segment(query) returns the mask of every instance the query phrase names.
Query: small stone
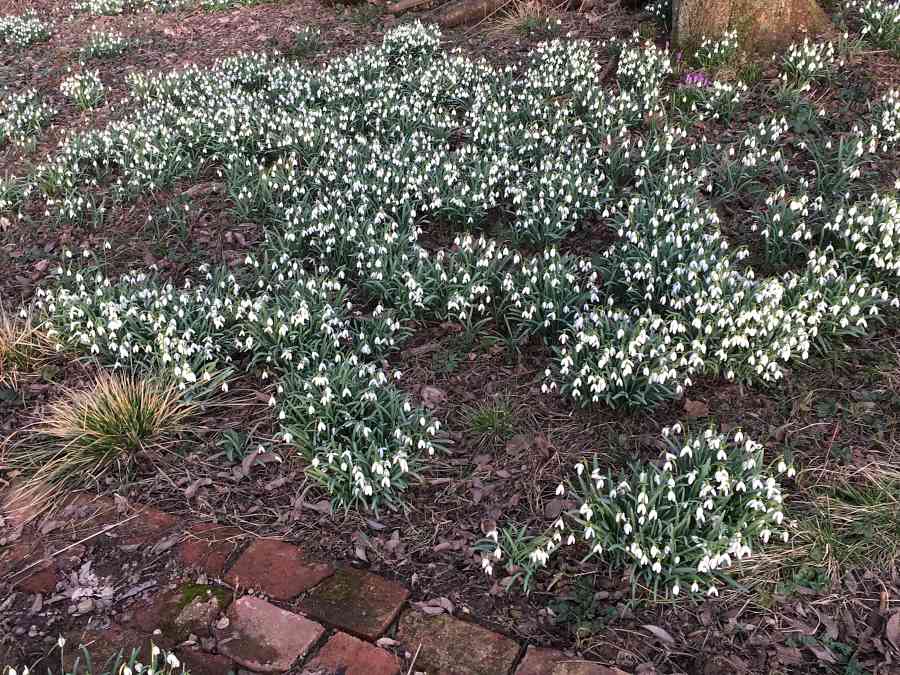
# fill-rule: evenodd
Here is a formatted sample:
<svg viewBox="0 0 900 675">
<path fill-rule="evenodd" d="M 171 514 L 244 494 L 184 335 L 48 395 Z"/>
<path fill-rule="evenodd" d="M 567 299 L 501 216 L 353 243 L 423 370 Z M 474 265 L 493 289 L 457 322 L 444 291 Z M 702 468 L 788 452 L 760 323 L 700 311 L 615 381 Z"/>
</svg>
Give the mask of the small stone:
<svg viewBox="0 0 900 675">
<path fill-rule="evenodd" d="M 207 637 L 211 636 L 211 627 L 221 610 L 217 596 L 213 596 L 208 601 L 204 602 L 199 599 L 193 601 L 184 606 L 174 620 L 175 625 L 180 629 L 200 636 Z"/>
<path fill-rule="evenodd" d="M 374 574 L 353 568 L 342 568 L 335 571 L 334 575 L 315 588 L 300 604 L 302 611 L 310 616 L 368 640 L 374 640 L 381 636 L 395 619 L 409 595 L 409 591 L 400 585 Z"/>
<path fill-rule="evenodd" d="M 334 572 L 329 565 L 307 561 L 298 546 L 272 539 L 261 539 L 254 542 L 240 557 L 225 577 L 225 581 L 235 587 L 240 586 L 260 591 L 275 599 L 288 600 L 313 587 Z"/>
<path fill-rule="evenodd" d="M 256 672 L 281 672 L 289 669 L 296 660 L 305 655 L 324 633 L 324 627 L 303 617 L 281 609 L 257 597 L 243 596 L 232 604 L 229 610 L 230 626 L 217 634 L 219 651 L 242 666 Z"/>
<path fill-rule="evenodd" d="M 82 598 L 77 605 L 76 611 L 78 615 L 85 614 L 91 612 L 94 608 L 94 601 L 90 598 Z"/>
<path fill-rule="evenodd" d="M 614 667 L 610 667 L 576 658 L 566 656 L 563 652 L 556 650 L 529 646 L 525 656 L 514 675 L 628 675 L 623 671 Z"/>
<path fill-rule="evenodd" d="M 338 632 L 328 640 L 318 653 L 305 667 L 308 672 L 340 673 L 344 675 L 397 675 L 400 671 L 400 661 L 395 655 L 342 632 Z"/>
<path fill-rule="evenodd" d="M 416 664 L 418 669 L 438 672 L 442 675 L 492 675 L 509 672 L 519 653 L 519 645 L 511 639 L 482 627 L 444 614 L 429 616 L 410 609 L 401 618 L 397 634 L 398 639 L 403 642 L 407 651 L 419 654 Z"/>
<path fill-rule="evenodd" d="M 185 584 L 176 588 L 159 593 L 133 607 L 132 617 L 126 624 L 146 634 L 153 634 L 162 647 L 171 647 L 184 641 L 191 632 L 205 637 L 211 635 L 211 626 L 218 616 L 221 610 L 231 602 L 232 594 L 229 590 L 221 587 L 192 584 Z"/>
</svg>

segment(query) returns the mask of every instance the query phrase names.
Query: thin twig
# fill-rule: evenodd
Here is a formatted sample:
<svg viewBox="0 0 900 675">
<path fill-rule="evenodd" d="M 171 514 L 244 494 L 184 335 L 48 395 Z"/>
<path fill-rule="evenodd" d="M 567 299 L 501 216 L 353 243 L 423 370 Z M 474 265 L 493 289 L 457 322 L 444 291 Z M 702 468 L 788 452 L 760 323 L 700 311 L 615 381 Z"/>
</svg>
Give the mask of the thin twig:
<svg viewBox="0 0 900 675">
<path fill-rule="evenodd" d="M 88 541 L 117 527 L 130 521 L 140 515 L 140 511 L 127 518 L 116 523 L 109 525 L 98 531 L 62 548 L 49 555 L 34 562 L 17 572 L 13 573 L 12 577 L 14 578 L 26 572 L 32 568 L 44 562 L 50 561 L 57 556 L 72 548 Z"/>
<path fill-rule="evenodd" d="M 407 672 L 407 675 L 412 675 L 414 667 L 422 647 L 422 643 L 420 642 L 418 647 L 414 655 L 411 663 Z"/>
</svg>

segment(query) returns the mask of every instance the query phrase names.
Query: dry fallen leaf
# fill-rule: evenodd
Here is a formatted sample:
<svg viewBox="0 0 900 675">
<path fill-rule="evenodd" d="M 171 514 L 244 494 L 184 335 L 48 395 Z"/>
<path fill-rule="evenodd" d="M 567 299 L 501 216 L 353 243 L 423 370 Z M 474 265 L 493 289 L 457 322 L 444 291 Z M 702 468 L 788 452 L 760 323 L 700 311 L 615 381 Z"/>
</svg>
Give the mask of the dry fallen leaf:
<svg viewBox="0 0 900 675">
<path fill-rule="evenodd" d="M 544 506 L 544 516 L 549 519 L 556 519 L 562 511 L 563 507 L 563 501 L 559 499 L 552 499 Z"/>
<path fill-rule="evenodd" d="M 834 654 L 826 646 L 811 642 L 806 645 L 815 656 L 821 662 L 832 664 L 837 663 L 837 660 Z"/>
<path fill-rule="evenodd" d="M 199 478 L 191 483 L 184 491 L 185 496 L 188 500 L 192 499 L 200 488 L 211 485 L 213 481 L 209 478 Z"/>
<path fill-rule="evenodd" d="M 420 396 L 426 408 L 434 409 L 447 400 L 447 394 L 442 390 L 433 386 L 423 386 L 420 392 Z"/>
<path fill-rule="evenodd" d="M 248 476 L 252 467 L 257 464 L 280 463 L 283 461 L 279 455 L 270 451 L 264 451 L 262 452 L 255 452 L 248 455 L 242 462 L 241 469 L 244 475 Z"/>
<path fill-rule="evenodd" d="M 885 630 L 885 634 L 888 640 L 893 644 L 896 649 L 900 650 L 900 612 L 896 612 L 888 619 Z"/>
<path fill-rule="evenodd" d="M 439 597 L 424 601 L 411 603 L 420 611 L 429 615 L 437 615 L 445 612 L 452 615 L 455 608 L 452 602 L 447 597 Z"/>
<path fill-rule="evenodd" d="M 686 399 L 684 403 L 684 409 L 688 418 L 698 418 L 707 417 L 709 414 L 709 407 L 705 402 Z"/>
<path fill-rule="evenodd" d="M 675 644 L 675 639 L 665 630 L 656 625 L 646 624 L 641 627 L 651 633 L 661 641 L 668 644 Z"/>
</svg>

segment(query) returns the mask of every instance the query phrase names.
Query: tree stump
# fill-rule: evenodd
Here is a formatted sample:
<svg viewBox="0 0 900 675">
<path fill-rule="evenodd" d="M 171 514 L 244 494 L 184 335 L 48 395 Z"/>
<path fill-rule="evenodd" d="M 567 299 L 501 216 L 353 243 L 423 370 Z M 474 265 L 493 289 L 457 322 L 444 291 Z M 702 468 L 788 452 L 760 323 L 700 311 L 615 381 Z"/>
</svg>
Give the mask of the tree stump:
<svg viewBox="0 0 900 675">
<path fill-rule="evenodd" d="M 739 41 L 744 47 L 755 51 L 770 52 L 802 39 L 806 36 L 813 37 L 829 31 L 830 20 L 815 0 L 673 0 L 673 26 L 675 43 L 683 47 L 696 47 L 705 38 L 718 38 L 728 29 L 737 30 Z"/>
</svg>

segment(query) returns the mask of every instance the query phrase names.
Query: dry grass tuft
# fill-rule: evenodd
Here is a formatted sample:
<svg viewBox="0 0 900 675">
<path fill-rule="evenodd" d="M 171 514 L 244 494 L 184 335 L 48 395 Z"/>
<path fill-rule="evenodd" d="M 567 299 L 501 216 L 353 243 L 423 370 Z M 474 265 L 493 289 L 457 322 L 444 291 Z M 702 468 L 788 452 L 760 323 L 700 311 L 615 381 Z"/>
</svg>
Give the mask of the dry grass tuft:
<svg viewBox="0 0 900 675">
<path fill-rule="evenodd" d="M 803 497 L 792 506 L 798 522 L 791 541 L 785 546 L 772 548 L 741 564 L 741 583 L 746 586 L 795 585 L 798 577 L 816 569 L 821 578 L 836 582 L 852 570 L 860 571 L 894 569 L 900 561 L 900 467 L 889 463 L 873 463 L 854 469 L 846 467 L 833 471 L 818 470 L 807 474 L 811 479 L 804 487 Z"/>
<path fill-rule="evenodd" d="M 109 472 L 128 475 L 143 463 L 158 464 L 165 454 L 187 429 L 187 423 L 197 410 L 196 405 L 185 401 L 177 386 L 167 382 L 118 375 L 102 374 L 88 389 L 68 390 L 44 412 L 41 421 L 28 430 L 23 441 L 8 445 L 3 464 L 28 476 L 20 492 L 20 502 L 30 500 L 29 508 L 48 499 L 63 486 L 67 487 L 97 481 Z"/>
<path fill-rule="evenodd" d="M 537 34 L 550 34 L 556 26 L 558 14 L 554 8 L 537 0 L 513 0 L 504 5 L 498 12 L 496 18 L 491 21 L 487 29 L 488 33 L 496 38 L 515 34 L 526 36 Z"/>
<path fill-rule="evenodd" d="M 31 313 L 20 316 L 13 315 L 6 311 L 0 302 L 0 386 L 16 388 L 20 380 L 33 377 L 52 361 L 55 355 L 54 344 L 43 327 L 39 324 Z"/>
</svg>

